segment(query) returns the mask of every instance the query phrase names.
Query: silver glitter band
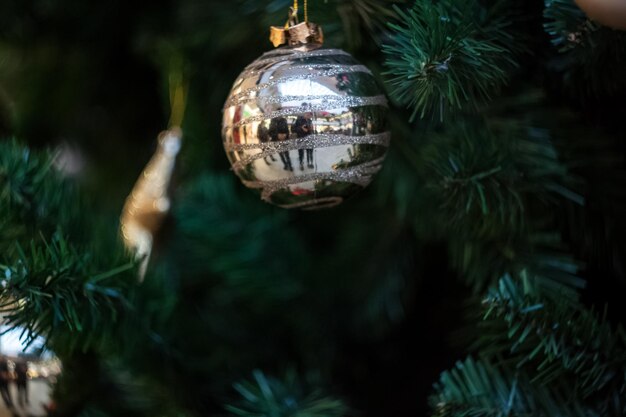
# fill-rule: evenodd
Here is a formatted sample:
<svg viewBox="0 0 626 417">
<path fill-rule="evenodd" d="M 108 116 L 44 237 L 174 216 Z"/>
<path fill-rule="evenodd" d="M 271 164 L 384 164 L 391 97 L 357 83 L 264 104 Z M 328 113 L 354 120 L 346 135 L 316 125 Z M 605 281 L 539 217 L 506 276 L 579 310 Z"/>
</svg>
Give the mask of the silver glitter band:
<svg viewBox="0 0 626 417">
<path fill-rule="evenodd" d="M 250 93 L 257 92 L 281 83 L 297 80 L 306 80 L 321 77 L 329 77 L 340 74 L 361 72 L 366 73 L 371 75 L 371 72 L 364 65 L 355 65 L 347 66 L 347 65 L 342 68 L 337 68 L 308 73 L 286 77 L 281 77 L 272 79 L 269 81 L 249 88 L 239 93 L 233 95 L 229 101 L 238 100 L 242 97 L 248 96 Z"/>
<path fill-rule="evenodd" d="M 224 144 L 225 150 L 237 152 L 247 150 L 261 150 L 261 152 L 253 154 L 246 155 L 232 164 L 232 169 L 237 170 L 256 160 L 285 151 L 300 149 L 307 149 L 329 147 L 341 145 L 370 144 L 389 147 L 391 132 L 384 132 L 386 133 L 358 136 L 352 136 L 337 134 L 312 134 L 302 138 L 275 142 L 268 142 L 252 144 L 234 144 L 230 143 Z"/>
<path fill-rule="evenodd" d="M 258 59 L 244 69 L 247 70 L 253 67 L 275 62 L 286 60 L 293 60 L 312 57 L 331 56 L 336 55 L 351 56 L 347 52 L 337 49 L 320 49 L 306 52 L 300 51 L 279 51 L 284 53 L 277 53 L 278 51 L 270 51 L 265 53 Z"/>
<path fill-rule="evenodd" d="M 300 208 L 304 210 L 315 210 L 325 208 L 330 208 L 338 205 L 343 202 L 343 198 L 339 196 L 333 197 L 323 197 L 306 201 L 298 202 L 299 203 L 283 204 L 278 206 L 287 209 L 296 208 Z"/>
<path fill-rule="evenodd" d="M 312 71 L 317 70 L 332 70 L 330 69 L 343 70 L 348 69 L 352 67 L 351 65 L 341 64 L 304 64 L 299 65 L 292 65 L 286 66 L 280 68 L 283 72 L 282 76 L 286 76 L 290 72 L 298 72 L 304 70 Z M 263 72 L 263 71 L 252 69 L 246 70 L 240 75 L 239 79 L 244 79 L 254 75 L 259 72 Z"/>
<path fill-rule="evenodd" d="M 259 106 L 270 104 L 280 104 L 297 101 L 306 102 L 320 101 L 324 104 L 331 106 L 342 107 L 354 107 L 368 105 L 381 105 L 388 106 L 388 101 L 384 95 L 370 96 L 354 96 L 332 95 L 308 96 L 290 96 L 272 95 L 270 96 L 242 97 L 237 100 L 233 99 L 227 101 L 225 105 L 224 110 L 235 105 L 239 105 L 248 102 L 257 102 Z"/>
<path fill-rule="evenodd" d="M 253 181 L 242 179 L 242 181 L 248 188 L 262 188 L 261 199 L 267 201 L 271 201 L 271 195 L 275 192 L 291 185 L 310 181 L 325 180 L 329 180 L 353 183 L 365 187 L 371 180 L 372 175 L 378 172 L 385 157 L 384 156 L 355 166 L 330 172 L 314 173 L 307 174 L 276 180 L 269 180 L 265 181 L 261 180 Z"/>
<path fill-rule="evenodd" d="M 349 143 L 375 144 L 385 146 L 389 145 L 391 134 L 390 132 L 384 132 L 382 133 L 369 135 L 353 136 L 338 134 L 312 134 L 305 137 L 291 140 L 272 142 L 265 142 L 245 144 L 227 143 L 224 144 L 226 151 L 234 151 L 253 150 L 257 149 L 264 150 L 271 150 L 278 152 L 290 149 L 299 149 L 289 147 L 301 144 L 305 147 L 313 146 L 318 147 L 339 145 Z"/>
<path fill-rule="evenodd" d="M 248 124 L 278 117 L 283 117 L 295 115 L 300 115 L 304 113 L 315 112 L 319 112 L 323 111 L 327 112 L 331 110 L 340 109 L 348 107 L 339 103 L 335 106 L 331 105 L 335 103 L 322 103 L 324 104 L 319 104 L 288 108 L 282 109 L 244 118 L 231 125 L 223 125 L 223 131 L 240 127 Z M 349 106 L 353 108 L 357 106 Z"/>
</svg>

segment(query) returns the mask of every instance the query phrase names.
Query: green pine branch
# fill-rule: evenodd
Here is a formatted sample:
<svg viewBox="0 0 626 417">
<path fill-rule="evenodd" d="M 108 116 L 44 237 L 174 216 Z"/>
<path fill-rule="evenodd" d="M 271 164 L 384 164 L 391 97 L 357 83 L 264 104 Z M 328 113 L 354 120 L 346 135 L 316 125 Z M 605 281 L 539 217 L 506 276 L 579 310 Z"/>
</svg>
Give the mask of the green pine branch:
<svg viewBox="0 0 626 417">
<path fill-rule="evenodd" d="M 10 264 L 0 264 L 0 272 L 4 278 L 1 294 L 4 325 L 23 330 L 22 337 L 29 343 L 40 334 L 53 342 L 55 338 L 71 332 L 72 347 L 84 348 L 101 341 L 105 336 L 104 329 L 110 329 L 121 309 L 126 308 L 125 290 L 136 281 L 134 263 L 124 263 L 115 268 L 96 270 L 97 263 L 89 253 L 80 251 L 69 243 L 60 233 L 56 233 L 49 242 L 43 239 L 32 243 L 26 250 L 19 245 L 16 250 L 17 256 Z"/>
<path fill-rule="evenodd" d="M 64 181 L 59 172 L 54 165 L 56 155 L 46 152 L 34 151 L 20 144 L 15 140 L 0 141 L 0 249 L 6 254 L 15 242 L 27 243 L 40 231 L 47 234 L 53 232 L 57 226 L 70 224 L 70 219 L 75 219 L 77 212 L 76 204 L 77 196 L 71 183 Z"/>
<path fill-rule="evenodd" d="M 458 362 L 454 368 L 441 374 L 439 382 L 435 384 L 435 393 L 431 396 L 430 401 L 433 417 L 601 417 L 599 413 L 587 407 L 569 393 L 565 382 L 541 386 L 533 384 L 523 372 L 517 372 L 497 367 L 485 360 L 477 361 L 470 357 L 462 362 Z"/>
<path fill-rule="evenodd" d="M 391 87 L 391 97 L 401 104 L 412 109 L 412 118 L 434 117 L 443 120 L 444 115 L 451 111 L 474 106 L 485 101 L 498 92 L 508 79 L 511 72 L 516 66 L 515 55 L 520 48 L 513 34 L 509 32 L 511 19 L 510 6 L 504 9 L 499 2 L 485 10 L 477 0 L 449 1 L 439 1 L 417 0 L 411 9 L 405 11 L 394 6 L 401 22 L 388 24 L 392 31 L 390 43 L 384 45 L 383 50 L 387 57 L 386 61 L 388 82 Z"/>
<path fill-rule="evenodd" d="M 528 274 L 522 274 L 517 279 L 507 276 L 502 278 L 497 287 L 493 287 L 483 301 L 485 311 L 480 340 L 481 354 L 502 354 L 518 368 L 525 367 L 532 370 L 532 383 L 549 384 L 561 378 L 572 381 L 572 390 L 582 399 L 601 395 L 620 405 L 625 412 L 626 401 L 620 400 L 626 392 L 626 335 L 621 327 L 613 329 L 606 318 L 580 305 L 574 305 L 552 288 L 541 290 L 543 280 Z M 503 346 L 505 351 L 498 352 Z"/>
<path fill-rule="evenodd" d="M 502 235 L 502 229 L 509 236 L 514 236 L 527 229 L 529 213 L 538 206 L 556 202 L 563 198 L 582 204 L 582 198 L 570 189 L 574 181 L 568 172 L 567 165 L 561 160 L 548 131 L 515 123 L 490 121 L 472 122 L 459 121 L 450 124 L 445 130 L 431 133 L 418 154 L 422 164 L 421 173 L 439 204 L 450 229 L 457 231 L 461 228 L 468 236 L 494 237 Z"/>
<path fill-rule="evenodd" d="M 111 329 L 120 311 L 127 307 L 126 297 L 130 286 L 136 281 L 133 263 L 128 261 L 117 248 L 117 237 L 99 233 L 100 221 L 97 214 L 88 211 L 77 193 L 73 184 L 64 178 L 56 165 L 56 156 L 49 152 L 32 150 L 13 140 L 0 142 L 0 246 L 2 253 L 0 272 L 5 279 L 0 293 L 4 325 L 23 330 L 22 336 L 28 344 L 41 334 L 52 344 L 63 339 L 70 348 L 84 348 L 104 340 L 106 331 Z M 85 213 L 89 213 L 89 222 L 85 221 Z M 65 233 L 72 230 L 71 240 Z M 81 239 L 81 246 L 75 243 Z"/>
<path fill-rule="evenodd" d="M 550 295 L 550 291 L 574 303 L 579 299 L 576 290 L 585 287 L 585 281 L 576 275 L 579 268 L 579 263 L 566 253 L 560 238 L 557 234 L 541 232 L 531 232 L 510 238 L 453 240 L 449 242 L 451 261 L 468 285 L 472 286 L 475 293 L 482 294 L 491 285 L 497 284 L 501 277 L 505 275 L 518 276 L 522 274 L 530 274 L 538 284 L 534 287 L 541 291 L 536 294 L 545 295 Z"/>
<path fill-rule="evenodd" d="M 257 370 L 253 371 L 253 379 L 239 382 L 233 385 L 234 389 L 238 392 L 241 397 L 237 402 L 223 406 L 232 416 L 253 417 L 341 417 L 347 415 L 349 409 L 342 401 L 325 395 L 318 389 L 308 390 L 293 371 L 288 373 L 283 380 L 267 377 L 262 371 Z"/>
</svg>

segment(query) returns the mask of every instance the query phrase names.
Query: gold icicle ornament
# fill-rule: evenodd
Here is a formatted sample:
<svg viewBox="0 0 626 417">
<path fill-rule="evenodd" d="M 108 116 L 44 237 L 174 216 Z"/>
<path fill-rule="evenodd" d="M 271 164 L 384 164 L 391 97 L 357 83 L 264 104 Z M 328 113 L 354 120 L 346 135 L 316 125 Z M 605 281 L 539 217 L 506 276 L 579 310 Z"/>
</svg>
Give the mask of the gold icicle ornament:
<svg viewBox="0 0 626 417">
<path fill-rule="evenodd" d="M 180 128 L 174 127 L 159 134 L 157 148 L 154 154 L 146 166 L 126 200 L 121 217 L 121 233 L 125 246 L 135 254 L 136 258 L 141 260 L 138 280 L 143 281 L 155 238 L 170 208 L 170 199 L 168 192 L 177 156 L 182 144 L 182 132 Z"/>
</svg>

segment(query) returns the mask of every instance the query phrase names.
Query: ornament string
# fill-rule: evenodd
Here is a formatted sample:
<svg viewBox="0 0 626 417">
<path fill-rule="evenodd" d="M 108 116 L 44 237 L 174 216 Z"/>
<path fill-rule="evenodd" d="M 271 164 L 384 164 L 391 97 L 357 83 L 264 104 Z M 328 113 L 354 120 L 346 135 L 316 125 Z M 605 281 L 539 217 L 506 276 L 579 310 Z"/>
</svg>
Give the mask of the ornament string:
<svg viewBox="0 0 626 417">
<path fill-rule="evenodd" d="M 184 64 L 181 54 L 174 54 L 170 63 L 170 70 L 168 79 L 169 85 L 170 110 L 171 109 L 169 124 L 170 128 L 175 127 L 180 127 L 182 124 L 186 107 L 187 91 L 188 86 L 183 73 L 183 68 Z"/>
<path fill-rule="evenodd" d="M 297 18 L 299 7 L 299 2 L 298 0 L 294 0 L 293 6 L 292 6 L 291 10 L 292 10 L 290 18 L 285 25 L 285 29 L 289 27 L 289 21 L 293 21 L 297 23 Z M 308 0 L 303 0 L 303 13 L 304 21 L 308 23 Z"/>
</svg>

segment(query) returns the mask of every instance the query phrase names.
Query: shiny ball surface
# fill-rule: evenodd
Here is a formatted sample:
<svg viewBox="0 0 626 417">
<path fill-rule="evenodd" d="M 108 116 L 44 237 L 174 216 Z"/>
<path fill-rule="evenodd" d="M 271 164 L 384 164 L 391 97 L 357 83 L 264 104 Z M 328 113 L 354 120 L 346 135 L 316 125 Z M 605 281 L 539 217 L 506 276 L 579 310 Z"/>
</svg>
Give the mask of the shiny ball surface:
<svg viewBox="0 0 626 417">
<path fill-rule="evenodd" d="M 315 46 L 295 47 L 282 47 L 266 53 L 245 68 L 234 84 L 224 106 L 222 132 L 225 150 L 235 173 L 247 187 L 259 190 L 263 200 L 285 208 L 315 209 L 337 205 L 369 184 L 375 173 L 379 171 L 389 145 L 390 134 L 386 129 L 387 101 L 371 72 L 347 53 L 338 49 L 323 49 Z"/>
</svg>

